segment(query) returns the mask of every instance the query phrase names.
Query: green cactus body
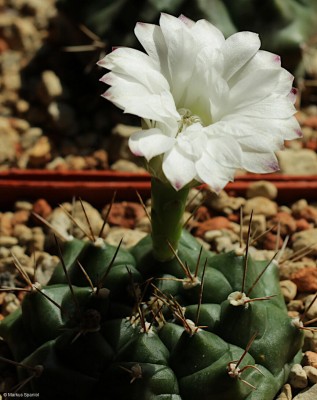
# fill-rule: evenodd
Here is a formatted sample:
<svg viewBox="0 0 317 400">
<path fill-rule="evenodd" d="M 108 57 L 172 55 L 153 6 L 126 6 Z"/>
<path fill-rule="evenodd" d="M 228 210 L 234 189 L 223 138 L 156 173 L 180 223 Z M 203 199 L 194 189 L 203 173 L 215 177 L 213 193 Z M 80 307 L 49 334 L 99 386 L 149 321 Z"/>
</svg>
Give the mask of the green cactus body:
<svg viewBox="0 0 317 400">
<path fill-rule="evenodd" d="M 302 334 L 287 315 L 286 308 L 279 289 L 278 272 L 274 262 L 267 268 L 254 287 L 249 290 L 266 266 L 265 262 L 255 262 L 249 258 L 244 290 L 251 300 L 275 295 L 274 297 L 236 306 L 230 302 L 230 294 L 241 291 L 246 258 L 232 253 L 216 255 L 200 249 L 200 244 L 185 230 L 179 240 L 178 257 L 165 262 L 159 262 L 153 257 L 151 237 L 146 237 L 129 252 L 119 249 L 115 257 L 116 250 L 113 246 L 88 243 L 75 240 L 66 243 L 64 262 L 72 285 L 70 289 L 61 264 L 58 266 L 49 284 L 41 290 L 46 296 L 34 289 L 25 296 L 21 309 L 0 323 L 0 334 L 8 343 L 16 360 L 29 368 L 18 367 L 20 381 L 35 375 L 27 384 L 27 391 L 39 392 L 47 400 L 68 397 L 73 399 L 186 400 L 198 399 L 272 400 L 287 378 L 289 369 L 301 347 Z M 197 272 L 192 282 L 182 269 L 180 261 L 187 266 L 193 276 Z M 91 280 L 92 287 L 77 264 L 77 259 L 81 262 Z M 256 338 L 245 352 L 253 334 Z M 245 351 L 242 363 L 234 367 Z M 203 291 L 200 285 L 204 274 Z"/>
</svg>

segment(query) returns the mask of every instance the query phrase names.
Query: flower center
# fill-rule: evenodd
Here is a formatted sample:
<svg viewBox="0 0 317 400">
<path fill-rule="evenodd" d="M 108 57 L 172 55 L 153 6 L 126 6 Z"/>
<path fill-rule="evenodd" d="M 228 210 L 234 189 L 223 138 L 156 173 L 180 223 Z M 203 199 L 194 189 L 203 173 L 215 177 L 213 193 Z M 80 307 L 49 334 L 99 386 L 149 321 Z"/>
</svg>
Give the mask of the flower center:
<svg viewBox="0 0 317 400">
<path fill-rule="evenodd" d="M 177 135 L 183 131 L 188 127 L 195 123 L 199 123 L 202 124 L 202 122 L 201 118 L 197 115 L 192 114 L 192 112 L 188 109 L 185 108 L 181 108 L 177 110 L 181 117 L 181 118 L 178 122 L 178 131 Z"/>
</svg>

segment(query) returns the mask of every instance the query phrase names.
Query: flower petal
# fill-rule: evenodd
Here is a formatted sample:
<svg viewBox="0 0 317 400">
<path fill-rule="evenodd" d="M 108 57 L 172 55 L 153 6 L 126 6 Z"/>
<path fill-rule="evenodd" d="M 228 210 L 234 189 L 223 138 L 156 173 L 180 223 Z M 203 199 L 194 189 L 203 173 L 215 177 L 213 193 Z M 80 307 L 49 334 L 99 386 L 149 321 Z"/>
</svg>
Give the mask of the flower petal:
<svg viewBox="0 0 317 400">
<path fill-rule="evenodd" d="M 166 177 L 174 188 L 179 191 L 182 188 L 196 177 L 196 173 L 195 164 L 193 160 L 183 153 L 179 146 L 175 145 L 172 149 L 165 153 L 162 166 L 163 171 Z"/>
<path fill-rule="evenodd" d="M 225 69 L 223 73 L 223 77 L 228 80 L 254 56 L 259 49 L 261 44 L 258 35 L 252 32 L 239 32 L 234 34 L 227 39 L 222 47 L 222 51 L 224 55 L 225 59 Z"/>
<path fill-rule="evenodd" d="M 156 128 L 152 128 L 152 129 L 140 131 L 133 133 L 129 140 L 129 146 L 132 153 L 138 156 L 143 156 L 149 161 L 154 157 L 163 153 L 171 149 L 175 142 L 174 138 L 164 135 L 160 130 Z"/>
<path fill-rule="evenodd" d="M 274 153 L 261 153 L 252 151 L 254 152 L 243 152 L 242 168 L 250 172 L 257 173 L 267 173 L 276 172 L 279 168 L 278 162 L 276 157 Z"/>
<path fill-rule="evenodd" d="M 214 191 L 218 193 L 222 189 L 225 187 L 228 182 L 234 179 L 235 168 L 225 168 L 219 164 L 206 154 L 204 154 L 195 164 L 198 176 L 199 181 L 207 183 Z"/>
</svg>

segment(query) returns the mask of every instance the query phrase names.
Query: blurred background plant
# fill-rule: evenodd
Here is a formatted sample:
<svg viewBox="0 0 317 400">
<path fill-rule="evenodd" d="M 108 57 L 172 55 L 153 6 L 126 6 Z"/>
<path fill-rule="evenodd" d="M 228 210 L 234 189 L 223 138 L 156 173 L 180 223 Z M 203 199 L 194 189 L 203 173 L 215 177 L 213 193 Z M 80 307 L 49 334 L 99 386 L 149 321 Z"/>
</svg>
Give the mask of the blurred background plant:
<svg viewBox="0 0 317 400">
<path fill-rule="evenodd" d="M 126 149 L 126 139 L 134 129 L 117 124 L 139 125 L 139 120 L 123 114 L 111 104 L 106 104 L 99 96 L 106 89 L 97 80 L 103 75 L 95 63 L 115 46 L 141 47 L 132 32 L 137 21 L 158 23 L 160 13 L 165 12 L 175 15 L 183 14 L 195 20 L 204 18 L 212 22 L 228 36 L 237 31 L 250 30 L 260 34 L 263 49 L 279 54 L 282 58 L 282 65 L 297 77 L 296 85 L 301 89 L 301 106 L 310 105 L 316 103 L 317 61 L 317 2 L 312 0 L 97 0 L 0 0 L 0 69 L 1 73 L 0 118 L 0 139 L 5 145 L 0 150 L 0 170 L 15 167 L 23 168 L 70 169 L 104 169 L 110 166 L 113 170 L 143 171 L 130 163 L 123 165 L 117 160 L 135 161 Z M 317 116 L 316 121 L 304 132 L 304 143 L 313 139 L 313 151 L 317 145 Z M 306 167 L 300 172 L 317 174 L 317 155 L 313 167 Z M 313 115 L 317 115 L 317 109 L 314 105 Z"/>
</svg>

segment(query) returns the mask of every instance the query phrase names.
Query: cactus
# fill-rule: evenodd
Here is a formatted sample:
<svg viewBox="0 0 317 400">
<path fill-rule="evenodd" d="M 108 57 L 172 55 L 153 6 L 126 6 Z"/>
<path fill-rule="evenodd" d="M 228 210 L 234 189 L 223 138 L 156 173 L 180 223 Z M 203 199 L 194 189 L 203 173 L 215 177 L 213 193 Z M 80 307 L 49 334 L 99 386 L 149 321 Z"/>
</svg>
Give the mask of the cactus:
<svg viewBox="0 0 317 400">
<path fill-rule="evenodd" d="M 302 341 L 302 332 L 288 316 L 279 285 L 277 262 L 252 261 L 247 249 L 216 255 L 203 249 L 191 234 L 184 230 L 175 235 L 179 237 L 177 253 L 169 243 L 169 254 L 164 242 L 162 250 L 166 260 L 158 261 L 150 235 L 142 240 L 130 251 L 108 245 L 100 237 L 91 242 L 75 239 L 64 242 L 62 258 L 48 285 L 40 288 L 34 283 L 23 300 L 21 308 L 0 323 L 0 335 L 7 341 L 17 363 L 21 389 L 31 392 L 39 392 L 42 398 L 102 399 L 189 400 L 196 396 L 200 399 L 250 399 L 272 400 L 287 378 L 290 367 L 300 352 Z M 168 208 L 174 188 L 168 188 L 169 200 L 163 204 L 153 203 L 152 215 L 159 220 L 151 225 L 162 224 L 157 211 Z M 174 206 L 177 201 L 182 202 L 180 193 L 175 191 Z M 174 212 L 172 207 L 166 215 Z"/>
</svg>

